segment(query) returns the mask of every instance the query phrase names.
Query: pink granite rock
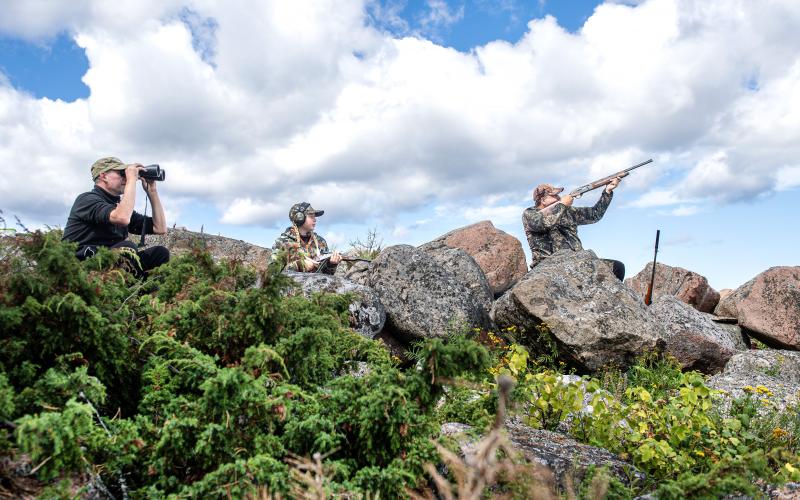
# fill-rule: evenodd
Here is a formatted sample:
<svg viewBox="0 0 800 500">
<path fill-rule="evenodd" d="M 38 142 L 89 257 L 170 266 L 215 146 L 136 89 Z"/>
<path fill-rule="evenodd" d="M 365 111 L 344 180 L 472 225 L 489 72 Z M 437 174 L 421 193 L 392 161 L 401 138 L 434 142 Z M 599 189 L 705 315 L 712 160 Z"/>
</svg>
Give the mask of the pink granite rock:
<svg viewBox="0 0 800 500">
<path fill-rule="evenodd" d="M 494 227 L 490 221 L 483 221 L 454 230 L 420 247 L 423 251 L 442 245 L 453 248 L 460 248 L 470 255 L 484 272 L 492 292 L 496 296 L 500 295 L 525 275 L 528 271 L 522 245 L 515 237 Z"/>
<path fill-rule="evenodd" d="M 702 312 L 712 313 L 719 300 L 720 294 L 709 285 L 706 278 L 694 272 L 678 267 L 669 266 L 661 263 L 657 263 L 655 281 L 653 293 L 653 302 L 659 295 L 672 295 Z M 644 298 L 651 278 L 653 262 L 646 264 L 644 269 L 634 276 L 625 280 L 625 284 L 632 288 Z"/>
<path fill-rule="evenodd" d="M 739 325 L 749 333 L 768 345 L 779 348 L 800 350 L 800 266 L 783 266 L 770 268 L 738 288 L 721 302 L 714 312 L 719 316 L 737 317 Z"/>
</svg>

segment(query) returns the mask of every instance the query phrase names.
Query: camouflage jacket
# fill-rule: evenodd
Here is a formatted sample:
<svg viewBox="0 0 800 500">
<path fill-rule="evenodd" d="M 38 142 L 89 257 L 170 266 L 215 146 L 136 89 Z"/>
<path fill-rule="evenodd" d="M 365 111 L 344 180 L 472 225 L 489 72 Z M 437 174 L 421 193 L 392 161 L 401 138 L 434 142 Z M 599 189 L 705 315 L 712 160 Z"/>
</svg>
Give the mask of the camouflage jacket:
<svg viewBox="0 0 800 500">
<path fill-rule="evenodd" d="M 272 261 L 275 262 L 279 259 L 279 252 L 283 251 L 286 259 L 286 269 L 303 272 L 306 270 L 302 267 L 303 256 L 316 260 L 322 254 L 330 253 L 327 243 L 323 237 L 314 232 L 304 238 L 299 233 L 295 226 L 290 226 L 277 238 L 272 248 Z M 328 274 L 334 274 L 336 267 L 329 263 L 323 271 Z"/>
<path fill-rule="evenodd" d="M 568 207 L 561 204 L 543 213 L 533 207 L 527 208 L 522 215 L 523 226 L 532 254 L 531 269 L 547 257 L 559 250 L 566 249 L 578 251 L 583 249 L 582 245 L 577 233 L 577 226 L 595 223 L 602 218 L 612 199 L 614 193 L 608 193 L 604 191 L 597 203 L 592 207 Z"/>
</svg>

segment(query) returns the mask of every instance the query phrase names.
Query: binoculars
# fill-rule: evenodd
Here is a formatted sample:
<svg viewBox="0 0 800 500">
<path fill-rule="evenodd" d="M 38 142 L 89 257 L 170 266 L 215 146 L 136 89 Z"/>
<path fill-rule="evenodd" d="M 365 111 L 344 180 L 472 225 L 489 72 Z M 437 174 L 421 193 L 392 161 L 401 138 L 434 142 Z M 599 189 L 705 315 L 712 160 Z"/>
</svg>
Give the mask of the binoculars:
<svg viewBox="0 0 800 500">
<path fill-rule="evenodd" d="M 144 168 L 139 171 L 139 179 L 145 179 L 159 181 L 165 181 L 165 170 L 161 168 L 158 164 L 153 164 L 142 167 Z M 120 170 L 121 175 L 125 176 L 124 170 Z"/>
</svg>

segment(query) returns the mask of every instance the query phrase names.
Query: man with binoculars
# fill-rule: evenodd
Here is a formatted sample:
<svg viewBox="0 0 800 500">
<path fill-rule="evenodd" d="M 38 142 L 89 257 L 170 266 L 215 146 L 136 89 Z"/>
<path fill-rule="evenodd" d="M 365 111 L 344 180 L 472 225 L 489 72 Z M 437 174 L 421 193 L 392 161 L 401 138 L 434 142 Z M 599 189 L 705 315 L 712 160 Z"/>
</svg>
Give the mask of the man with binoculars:
<svg viewBox="0 0 800 500">
<path fill-rule="evenodd" d="M 91 167 L 91 174 L 95 184 L 93 190 L 82 194 L 77 197 L 70 212 L 62 239 L 78 243 L 77 257 L 82 260 L 94 255 L 100 246 L 121 250 L 125 259 L 125 266 L 139 278 L 147 277 L 147 271 L 167 262 L 169 258 L 169 250 L 161 245 L 138 251 L 137 245 L 127 239 L 129 232 L 139 234 L 166 234 L 166 223 L 163 208 L 158 194 L 155 180 L 164 180 L 164 171 L 157 166 L 144 167 L 140 164 L 125 164 L 117 158 L 108 157 L 97 160 Z M 134 211 L 136 188 L 136 182 L 139 178 L 152 207 L 153 217 L 142 215 Z"/>
</svg>

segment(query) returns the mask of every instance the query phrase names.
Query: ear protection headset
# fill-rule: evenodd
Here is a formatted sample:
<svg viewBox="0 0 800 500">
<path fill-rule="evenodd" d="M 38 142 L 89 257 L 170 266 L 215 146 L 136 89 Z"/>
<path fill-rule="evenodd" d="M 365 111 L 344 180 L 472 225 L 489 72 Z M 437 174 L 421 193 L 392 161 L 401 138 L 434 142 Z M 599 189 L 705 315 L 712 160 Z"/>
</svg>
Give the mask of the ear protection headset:
<svg viewBox="0 0 800 500">
<path fill-rule="evenodd" d="M 292 221 L 296 226 L 302 226 L 306 220 L 306 216 L 305 211 L 310 207 L 310 203 L 306 202 L 302 202 L 304 203 L 299 204 L 299 211 L 294 214 Z"/>
</svg>

